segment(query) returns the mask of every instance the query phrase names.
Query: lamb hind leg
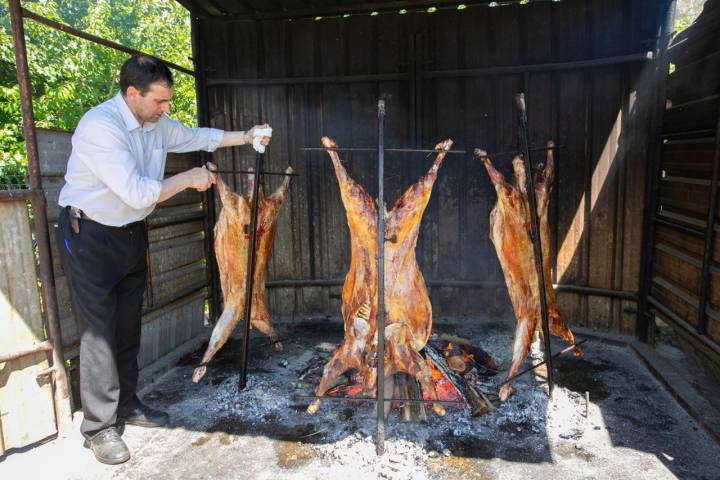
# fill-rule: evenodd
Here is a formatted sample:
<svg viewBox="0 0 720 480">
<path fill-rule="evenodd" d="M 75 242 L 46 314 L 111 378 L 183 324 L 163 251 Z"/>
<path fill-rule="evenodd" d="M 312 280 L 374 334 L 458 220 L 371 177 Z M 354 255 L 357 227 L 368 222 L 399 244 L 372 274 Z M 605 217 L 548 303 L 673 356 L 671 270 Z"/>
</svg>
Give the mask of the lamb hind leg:
<svg viewBox="0 0 720 480">
<path fill-rule="evenodd" d="M 559 314 L 556 310 L 552 310 L 549 312 L 550 322 L 550 332 L 556 336 L 564 339 L 568 344 L 573 345 L 575 344 L 575 339 L 570 329 L 565 324 Z M 585 354 L 579 346 L 575 346 L 573 350 L 575 357 L 581 357 Z"/>
<path fill-rule="evenodd" d="M 355 366 L 353 361 L 354 359 L 352 349 L 348 344 L 343 344 L 340 348 L 335 351 L 331 358 L 325 366 L 321 380 L 316 390 L 316 396 L 320 397 L 324 395 L 333 381 L 344 372 Z M 317 398 L 307 407 L 307 413 L 314 415 L 319 410 L 321 402 L 321 398 Z"/>
<path fill-rule="evenodd" d="M 200 366 L 194 369 L 192 376 L 192 382 L 197 383 L 205 374 L 207 369 L 207 365 L 213 357 L 228 340 L 239 321 L 239 316 L 240 309 L 236 303 L 227 304 L 213 330 L 206 350 L 202 358 Z"/>
<path fill-rule="evenodd" d="M 253 318 L 251 325 L 263 334 L 269 337 L 277 352 L 283 352 L 283 346 L 276 331 L 270 322 L 269 316 L 264 317 Z"/>
<path fill-rule="evenodd" d="M 512 378 L 518 371 L 520 366 L 527 356 L 530 350 L 534 328 L 534 323 L 527 319 L 519 320 L 516 326 L 515 336 L 513 346 L 513 352 L 512 363 L 506 378 Z M 513 390 L 509 382 L 501 387 L 499 394 L 500 400 L 504 402 L 509 397 Z"/>
</svg>

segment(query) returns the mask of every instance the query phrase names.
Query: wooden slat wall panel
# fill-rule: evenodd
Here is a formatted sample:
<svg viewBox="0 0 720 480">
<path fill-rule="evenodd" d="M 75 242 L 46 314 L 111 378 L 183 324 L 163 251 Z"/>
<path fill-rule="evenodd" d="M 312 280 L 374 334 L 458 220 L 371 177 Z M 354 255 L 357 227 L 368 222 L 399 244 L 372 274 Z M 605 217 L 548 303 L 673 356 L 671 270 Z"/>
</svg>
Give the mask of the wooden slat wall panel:
<svg viewBox="0 0 720 480">
<path fill-rule="evenodd" d="M 701 15 L 692 26 L 674 38 L 668 54 L 676 69 L 667 76 L 667 99 L 663 127 L 664 140 L 661 152 L 662 175 L 656 215 L 663 219 L 693 227 L 702 232 L 707 229 L 711 195 L 711 183 L 714 157 L 718 154 L 717 128 L 720 124 L 720 50 L 717 27 L 720 23 L 720 1 L 708 0 Z M 720 244 L 717 239 L 720 223 L 717 212 L 710 227 L 715 230 L 715 239 L 707 247 L 710 252 L 708 293 L 706 299 L 700 299 L 704 251 L 706 247 L 704 234 L 694 235 L 670 226 L 656 226 L 654 239 L 653 284 L 651 295 L 689 324 L 696 327 L 698 336 L 704 336 L 720 348 Z M 701 301 L 706 305 L 705 319 L 698 318 Z M 702 319 L 706 328 L 701 327 Z"/>
<path fill-rule="evenodd" d="M 268 158 L 283 155 L 292 160 L 272 164 L 276 170 L 291 162 L 301 176 L 294 180 L 278 233 L 267 280 L 342 278 L 348 268 L 349 248 L 345 215 L 330 162 L 325 153 L 299 153 L 300 146 L 318 146 L 321 134 L 333 135 L 341 145 L 372 146 L 376 144 L 376 100 L 381 95 L 387 95 L 387 146 L 410 146 L 413 140 L 412 125 L 417 123 L 418 145 L 428 149 L 444 138 L 452 138 L 461 149 L 513 150 L 517 146 L 515 94 L 523 89 L 527 92 L 532 143 L 542 145 L 551 138 L 561 145 L 551 218 L 554 224 L 553 249 L 557 258 L 555 275 L 557 282 L 627 290 L 637 290 L 643 191 L 641 187 L 647 152 L 647 76 L 640 64 L 575 71 L 494 76 L 421 80 L 421 102 L 415 115 L 407 81 L 275 86 L 209 86 L 210 112 L 213 126 L 247 128 L 260 118 L 278 127 Z M 348 75 L 407 72 L 411 61 L 410 35 L 420 35 L 421 71 L 580 60 L 644 51 L 658 26 L 660 6 L 651 0 L 600 5 L 588 0 L 575 0 L 491 9 L 481 8 L 425 14 L 362 16 L 317 20 L 267 21 L 256 24 L 207 19 L 201 21 L 209 78 L 237 78 Z M 471 157 L 451 156 L 442 169 L 422 223 L 417 249 L 418 260 L 426 279 L 502 281 L 502 274 L 488 235 L 488 217 L 496 196 L 480 163 Z M 627 333 L 634 329 L 630 302 L 562 293 L 560 302 L 570 322 Z M 430 292 L 436 316 L 508 312 L 509 304 L 505 289 L 434 288 Z M 270 288 L 269 297 L 273 315 L 339 314 L 339 287 Z M 387 154 L 386 201 L 391 208 L 397 195 L 426 171 L 431 160 Z M 375 196 L 377 175 L 370 154 L 342 154 L 350 174 Z M 247 35 L 247 51 L 263 51 L 263 61 L 254 55 L 241 57 L 227 51 L 228 34 Z M 502 171 L 509 174 L 510 156 L 494 159 Z M 264 99 L 260 108 L 241 100 L 254 94 Z M 250 167 L 253 155 L 236 158 L 238 167 Z M 227 153 L 216 153 L 213 158 L 223 163 Z"/>
<path fill-rule="evenodd" d="M 152 313 L 144 314 L 141 353 L 141 368 L 150 365 L 164 355 L 203 332 L 203 312 L 205 291 L 203 285 L 207 280 L 205 261 L 203 223 L 204 213 L 201 194 L 194 191 L 185 191 L 157 208 L 148 218 L 153 288 L 153 303 L 143 307 Z M 70 132 L 38 130 L 38 142 L 44 189 L 48 202 L 48 218 L 51 234 L 58 217 L 57 197 L 64 182 L 63 177 L 70 152 Z M 67 282 L 61 267 L 54 239 L 50 243 L 52 252 L 59 308 L 61 330 L 67 359 L 77 357 L 80 330 L 73 315 Z M 168 175 L 186 170 L 199 164 L 199 154 L 169 154 L 165 170 Z M 167 305 L 159 309 L 150 308 L 159 305 Z"/>
<path fill-rule="evenodd" d="M 7 353 L 28 349 L 46 340 L 38 288 L 28 208 L 25 200 L 0 202 L 0 217 L 3 221 L 3 227 L 0 231 L 0 256 L 3 260 L 0 270 L 0 352 Z M 47 353 L 41 352 L 4 363 L 0 363 L 0 455 L 7 449 L 24 447 L 54 434 L 56 430 L 52 388 L 48 376 L 38 379 L 37 374 L 49 367 Z"/>
</svg>

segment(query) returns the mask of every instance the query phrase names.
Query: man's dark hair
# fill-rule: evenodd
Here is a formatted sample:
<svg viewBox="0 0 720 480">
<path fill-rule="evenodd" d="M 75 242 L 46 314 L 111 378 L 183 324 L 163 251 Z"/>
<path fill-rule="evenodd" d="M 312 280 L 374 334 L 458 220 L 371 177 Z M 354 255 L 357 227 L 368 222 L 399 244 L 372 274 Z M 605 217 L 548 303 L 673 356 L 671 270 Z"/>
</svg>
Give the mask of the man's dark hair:
<svg viewBox="0 0 720 480">
<path fill-rule="evenodd" d="M 123 63 L 120 72 L 120 87 L 122 95 L 126 95 L 128 87 L 132 86 L 140 90 L 143 95 L 149 90 L 151 83 L 160 82 L 168 87 L 172 87 L 173 83 L 172 74 L 166 65 L 161 61 L 155 58 L 144 55 L 134 55 Z"/>
</svg>

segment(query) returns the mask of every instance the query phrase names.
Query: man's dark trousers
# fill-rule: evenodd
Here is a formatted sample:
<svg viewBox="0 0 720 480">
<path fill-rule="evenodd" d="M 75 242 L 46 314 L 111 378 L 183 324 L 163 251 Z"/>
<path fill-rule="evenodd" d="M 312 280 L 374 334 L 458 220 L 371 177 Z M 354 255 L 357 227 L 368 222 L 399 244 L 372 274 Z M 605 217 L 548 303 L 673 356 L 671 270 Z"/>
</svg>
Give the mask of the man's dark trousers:
<svg viewBox="0 0 720 480">
<path fill-rule="evenodd" d="M 80 349 L 80 391 L 84 418 L 81 428 L 82 435 L 89 439 L 102 430 L 115 424 L 118 407 L 135 398 L 138 374 L 137 356 L 140 348 L 141 318 L 143 298 L 146 282 L 146 235 L 144 222 L 136 222 L 123 227 L 109 227 L 84 218 L 79 220 L 80 229 L 77 235 L 71 227 L 68 209 L 61 209 L 55 235 L 62 266 L 68 282 L 73 311 L 82 331 Z"/>
</svg>

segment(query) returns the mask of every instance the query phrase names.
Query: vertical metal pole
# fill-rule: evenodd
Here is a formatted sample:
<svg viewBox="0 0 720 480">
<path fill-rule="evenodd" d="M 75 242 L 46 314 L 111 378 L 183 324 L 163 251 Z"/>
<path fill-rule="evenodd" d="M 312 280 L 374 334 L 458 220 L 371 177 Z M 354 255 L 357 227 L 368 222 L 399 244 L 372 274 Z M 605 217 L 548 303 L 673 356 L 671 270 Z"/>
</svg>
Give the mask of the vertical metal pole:
<svg viewBox="0 0 720 480">
<path fill-rule="evenodd" d="M 666 80 L 668 73 L 668 59 L 667 52 L 674 26 L 676 0 L 668 0 L 664 24 L 661 25 L 656 44 L 653 77 L 649 91 L 652 96 L 648 106 L 651 115 L 649 128 L 650 134 L 649 142 L 648 163 L 645 186 L 645 195 L 643 235 L 641 255 L 641 261 L 636 332 L 637 337 L 642 341 L 647 342 L 650 337 L 650 327 L 648 305 L 648 298 L 651 286 L 655 227 L 653 220 L 656 211 L 662 165 L 662 129 L 666 98 Z"/>
<path fill-rule="evenodd" d="M 528 140 L 527 114 L 524 93 L 516 94 L 516 100 L 519 112 L 519 135 L 520 149 L 523 155 L 526 174 L 526 187 L 531 219 L 531 235 L 533 240 L 535 264 L 538 277 L 545 356 L 547 363 L 547 376 L 550 398 L 552 398 L 553 386 L 553 370 L 546 294 L 542 258 L 542 248 L 539 230 L 539 224 L 536 206 L 535 189 L 532 172 L 532 164 L 529 153 Z"/>
<path fill-rule="evenodd" d="M 717 212 L 718 202 L 717 203 L 719 173 L 720 167 L 720 112 L 719 110 L 716 130 L 715 149 L 713 161 L 712 176 L 710 194 L 710 201 L 708 209 L 707 220 L 705 235 L 701 282 L 699 296 L 698 323 L 697 331 L 701 335 L 706 334 L 707 320 L 706 312 L 710 283 L 711 283 L 710 266 L 712 258 L 714 239 L 714 229 Z"/>
<path fill-rule="evenodd" d="M 203 220 L 204 244 L 207 267 L 209 290 L 208 294 L 209 304 L 209 319 L 211 323 L 215 324 L 220 312 L 220 296 L 219 279 L 213 245 L 214 245 L 215 205 L 214 188 L 210 188 L 203 195 L 203 201 L 205 208 L 205 215 Z M 207 94 L 205 80 L 205 65 L 200 34 L 199 19 L 194 17 L 191 22 L 191 30 L 192 50 L 195 74 L 196 104 L 199 127 L 209 127 L 208 114 Z M 210 159 L 210 153 L 200 151 L 201 161 L 203 165 Z"/>
<path fill-rule="evenodd" d="M 257 153 L 256 157 L 252 198 L 249 248 L 248 252 L 246 282 L 245 303 L 244 313 L 245 317 L 243 339 L 243 346 L 241 356 L 241 367 L 239 379 L 239 389 L 245 389 L 247 382 L 247 367 L 250 329 L 251 319 L 252 297 L 254 274 L 254 269 L 256 261 L 256 239 L 257 221 L 259 205 L 259 190 L 261 178 L 260 174 L 263 164 L 263 154 Z"/>
<path fill-rule="evenodd" d="M 378 296 L 377 329 L 378 335 L 377 356 L 376 391 L 377 438 L 376 451 L 377 455 L 383 455 L 384 451 L 385 429 L 384 407 L 385 403 L 384 370 L 384 340 L 385 336 L 384 299 L 384 252 L 385 230 L 384 205 L 384 138 L 385 100 L 378 100 L 378 219 L 377 226 L 378 248 Z"/>
<path fill-rule="evenodd" d="M 62 435 L 70 431 L 72 427 L 72 415 L 68 392 L 68 385 L 64 362 L 62 338 L 59 326 L 59 318 L 47 220 L 47 204 L 42 185 L 33 108 L 31 84 L 29 73 L 23 23 L 20 0 L 8 0 L 16 62 L 16 73 L 20 92 L 23 126 L 23 135 L 25 139 L 28 159 L 30 187 L 36 192 L 32 197 L 33 221 L 38 248 L 40 279 L 42 283 L 43 304 L 47 319 L 47 334 L 53 346 L 52 355 L 55 412 L 58 432 Z"/>
</svg>

